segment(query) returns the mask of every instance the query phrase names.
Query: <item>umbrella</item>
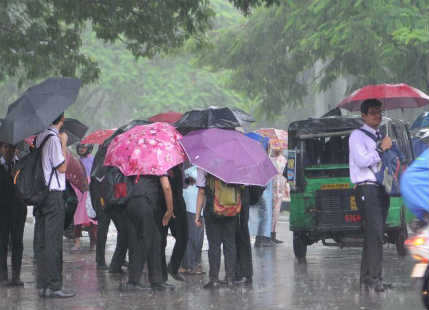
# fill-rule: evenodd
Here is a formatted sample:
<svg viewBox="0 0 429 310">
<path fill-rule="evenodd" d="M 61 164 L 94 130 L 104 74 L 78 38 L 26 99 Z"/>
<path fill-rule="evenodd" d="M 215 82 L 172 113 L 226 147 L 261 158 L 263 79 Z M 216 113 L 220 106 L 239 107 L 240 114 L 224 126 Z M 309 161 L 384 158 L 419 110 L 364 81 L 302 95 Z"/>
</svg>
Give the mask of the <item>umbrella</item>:
<svg viewBox="0 0 429 310">
<path fill-rule="evenodd" d="M 265 150 L 269 149 L 268 148 L 269 138 L 263 136 L 257 133 L 253 132 L 248 132 L 250 133 L 246 133 L 245 135 L 252 139 L 253 139 L 261 143 Z"/>
<path fill-rule="evenodd" d="M 251 115 L 239 109 L 233 109 L 226 107 L 219 108 L 215 107 L 211 107 L 203 110 L 193 110 L 185 113 L 174 125 L 181 133 L 185 134 L 193 130 L 212 128 L 217 128 L 232 129 L 243 126 L 247 122 L 254 121 Z"/>
<path fill-rule="evenodd" d="M 166 123 L 154 123 L 147 125 L 139 125 L 115 137 L 109 146 L 105 158 L 104 165 L 109 166 L 114 166 L 120 169 L 125 176 L 136 175 L 165 175 L 169 169 L 183 162 L 185 158 L 183 151 L 178 141 L 182 137 L 173 126 Z"/>
<path fill-rule="evenodd" d="M 111 137 L 116 130 L 117 129 L 108 129 L 104 130 L 98 130 L 91 133 L 83 139 L 81 141 L 82 144 L 96 144 L 101 145 L 107 139 Z"/>
<path fill-rule="evenodd" d="M 83 193 L 84 192 L 88 190 L 88 178 L 87 180 L 85 169 L 82 163 L 68 150 L 67 151 L 66 156 L 67 166 L 66 175 L 66 179 L 72 184 L 80 191 Z"/>
<path fill-rule="evenodd" d="M 272 128 L 263 128 L 255 131 L 265 137 L 269 138 L 269 141 L 271 149 L 279 150 L 286 149 L 288 145 L 288 132 L 284 130 L 280 129 Z"/>
<path fill-rule="evenodd" d="M 182 117 L 182 113 L 175 112 L 171 111 L 169 111 L 169 112 L 157 114 L 153 116 L 148 119 L 151 122 L 162 122 L 173 123 L 177 121 Z"/>
<path fill-rule="evenodd" d="M 227 183 L 264 186 L 278 173 L 267 154 L 259 142 L 237 131 L 214 128 L 194 131 L 185 136 L 180 142 L 187 155 L 190 162 Z"/>
<path fill-rule="evenodd" d="M 22 96 L 9 106 L 7 114 L 0 128 L 0 141 L 6 142 L 14 145 L 28 137 L 37 133 L 47 128 L 59 115 L 65 111 L 67 107 L 75 102 L 81 85 L 81 81 L 74 78 L 49 78 L 42 83 L 29 88 Z"/>
<path fill-rule="evenodd" d="M 429 104 L 429 96 L 420 90 L 403 83 L 401 84 L 387 84 L 369 85 L 355 91 L 349 96 L 343 100 L 341 102 L 337 107 L 346 109 L 350 111 L 359 111 L 362 102 L 367 99 L 379 99 L 383 104 L 383 110 L 388 110 L 400 108 L 414 108 L 423 106 Z"/>
<path fill-rule="evenodd" d="M 62 133 L 63 131 L 67 133 L 68 137 L 67 145 L 71 145 L 81 140 L 85 135 L 88 129 L 88 127 L 79 121 L 75 119 L 71 118 L 67 118 L 64 120 L 64 124 L 61 129 Z"/>
</svg>

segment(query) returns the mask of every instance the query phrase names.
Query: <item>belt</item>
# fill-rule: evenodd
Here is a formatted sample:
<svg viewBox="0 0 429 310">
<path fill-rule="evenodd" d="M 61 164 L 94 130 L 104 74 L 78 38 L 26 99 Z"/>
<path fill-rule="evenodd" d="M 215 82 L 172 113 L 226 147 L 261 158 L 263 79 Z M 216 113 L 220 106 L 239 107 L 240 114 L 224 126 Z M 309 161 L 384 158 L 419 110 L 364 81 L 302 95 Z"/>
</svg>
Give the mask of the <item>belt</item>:
<svg viewBox="0 0 429 310">
<path fill-rule="evenodd" d="M 355 185 L 357 186 L 368 185 L 380 187 L 381 185 L 378 183 L 374 181 L 362 181 L 364 182 L 360 182 Z"/>
</svg>

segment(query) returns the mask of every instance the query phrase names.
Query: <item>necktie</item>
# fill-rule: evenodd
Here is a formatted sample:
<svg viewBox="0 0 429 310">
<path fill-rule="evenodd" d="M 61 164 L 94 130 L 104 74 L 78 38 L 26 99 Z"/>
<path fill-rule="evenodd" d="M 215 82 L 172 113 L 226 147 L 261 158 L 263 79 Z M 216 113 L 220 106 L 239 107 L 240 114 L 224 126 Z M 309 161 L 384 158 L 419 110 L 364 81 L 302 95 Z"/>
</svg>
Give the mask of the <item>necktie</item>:
<svg viewBox="0 0 429 310">
<path fill-rule="evenodd" d="M 379 142 L 382 138 L 381 137 L 381 135 L 379 131 L 376 131 L 377 142 L 378 140 Z"/>
</svg>

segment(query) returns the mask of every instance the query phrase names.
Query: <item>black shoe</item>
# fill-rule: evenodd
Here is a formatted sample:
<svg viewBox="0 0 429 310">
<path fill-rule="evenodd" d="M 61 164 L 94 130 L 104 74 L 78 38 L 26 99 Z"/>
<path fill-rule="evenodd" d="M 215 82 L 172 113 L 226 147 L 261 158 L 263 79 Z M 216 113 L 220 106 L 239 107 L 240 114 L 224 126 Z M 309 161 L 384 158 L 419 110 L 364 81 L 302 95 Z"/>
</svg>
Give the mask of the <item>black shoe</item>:
<svg viewBox="0 0 429 310">
<path fill-rule="evenodd" d="M 164 291 L 166 290 L 166 286 L 162 284 L 156 283 L 155 283 L 151 284 L 151 286 L 152 290 L 157 291 Z"/>
<path fill-rule="evenodd" d="M 132 283 L 128 282 L 128 283 L 121 284 L 119 288 L 120 288 L 121 291 L 135 291 L 150 290 L 151 288 L 151 287 L 147 285 L 143 285 L 139 283 Z"/>
<path fill-rule="evenodd" d="M 105 264 L 97 264 L 97 270 L 107 270 L 109 269 L 107 265 Z"/>
<path fill-rule="evenodd" d="M 24 286 L 24 284 L 21 280 L 17 279 L 13 279 L 5 284 L 7 285 L 5 286 L 13 287 L 17 287 Z"/>
<path fill-rule="evenodd" d="M 383 284 L 384 289 L 392 289 L 393 287 L 394 286 L 390 283 L 386 282 L 382 282 L 382 286 Z"/>
<path fill-rule="evenodd" d="M 274 232 L 272 232 L 271 235 L 271 239 L 274 243 L 279 244 L 284 242 L 282 241 L 277 239 L 276 237 L 276 233 Z"/>
<path fill-rule="evenodd" d="M 129 262 L 128 261 L 124 261 L 122 264 L 123 267 L 128 267 L 129 266 Z"/>
<path fill-rule="evenodd" d="M 175 285 L 167 282 L 164 282 L 162 285 L 166 288 L 172 290 L 173 290 L 177 287 Z"/>
<path fill-rule="evenodd" d="M 125 272 L 121 269 L 123 268 L 109 268 L 109 271 L 108 272 L 112 274 L 122 274 Z"/>
<path fill-rule="evenodd" d="M 75 292 L 71 291 L 61 290 L 54 290 L 47 288 L 44 293 L 43 297 L 52 298 L 70 298 L 75 296 L 76 295 Z"/>
<path fill-rule="evenodd" d="M 202 287 L 205 289 L 215 289 L 220 287 L 221 283 L 218 281 L 212 281 L 212 280 L 210 281 Z"/>
<path fill-rule="evenodd" d="M 178 273 L 174 273 L 171 267 L 171 265 L 168 265 L 167 268 L 168 273 L 172 276 L 175 280 L 183 282 L 185 281 L 184 277 Z"/>
</svg>

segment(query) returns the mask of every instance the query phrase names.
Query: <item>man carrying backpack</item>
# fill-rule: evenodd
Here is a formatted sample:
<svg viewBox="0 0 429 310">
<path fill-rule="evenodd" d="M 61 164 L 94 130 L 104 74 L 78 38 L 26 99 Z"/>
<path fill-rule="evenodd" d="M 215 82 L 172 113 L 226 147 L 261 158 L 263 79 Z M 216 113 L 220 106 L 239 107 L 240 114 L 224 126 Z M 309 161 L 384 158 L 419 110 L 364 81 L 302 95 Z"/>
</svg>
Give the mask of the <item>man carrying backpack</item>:
<svg viewBox="0 0 429 310">
<path fill-rule="evenodd" d="M 368 290 L 370 289 L 376 292 L 383 292 L 388 285 L 382 282 L 382 269 L 383 247 L 384 228 L 389 206 L 389 198 L 383 186 L 377 182 L 375 174 L 381 162 L 382 153 L 392 147 L 392 140 L 387 136 L 381 139 L 379 129 L 382 120 L 381 107 L 382 103 L 375 99 L 367 99 L 361 105 L 361 114 L 364 124 L 361 128 L 353 131 L 350 136 L 349 141 L 349 165 L 351 182 L 355 184 L 355 194 L 356 200 L 362 219 L 362 226 L 364 237 L 364 245 L 362 254 L 361 269 L 361 288 Z M 378 142 L 371 138 L 366 132 L 377 137 Z"/>
<path fill-rule="evenodd" d="M 35 250 L 36 254 L 36 271 L 37 285 L 39 289 L 39 296 L 51 298 L 64 298 L 73 297 L 75 292 L 63 290 L 62 285 L 62 240 L 64 226 L 65 212 L 63 193 L 66 187 L 65 173 L 67 168 L 66 155 L 67 141 L 68 137 L 66 133 L 59 133 L 64 121 L 64 114 L 61 114 L 52 124 L 49 128 L 39 134 L 36 139 L 36 148 L 42 147 L 41 151 L 42 153 L 41 157 L 45 183 L 49 190 L 42 203 L 36 207 L 35 214 L 36 219 L 35 230 L 36 246 Z"/>
<path fill-rule="evenodd" d="M 223 245 L 223 249 L 225 260 L 225 279 L 228 286 L 234 285 L 237 252 L 236 247 L 236 231 L 237 215 L 241 210 L 241 191 L 239 185 L 232 185 L 229 190 L 224 190 L 225 184 L 215 177 L 198 168 L 196 185 L 199 189 L 197 199 L 197 209 L 195 217 L 195 223 L 199 228 L 202 224 L 200 217 L 204 201 L 206 198 L 204 217 L 209 248 L 208 254 L 209 258 L 209 282 L 203 287 L 206 289 L 212 289 L 220 286 L 219 278 L 219 274 L 221 259 L 221 245 Z M 221 197 L 224 196 L 231 196 L 231 192 L 236 192 L 235 196 L 239 200 L 235 201 L 229 197 Z M 228 205 L 221 201 L 226 198 L 230 198 L 231 202 Z"/>
</svg>

